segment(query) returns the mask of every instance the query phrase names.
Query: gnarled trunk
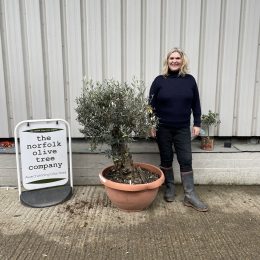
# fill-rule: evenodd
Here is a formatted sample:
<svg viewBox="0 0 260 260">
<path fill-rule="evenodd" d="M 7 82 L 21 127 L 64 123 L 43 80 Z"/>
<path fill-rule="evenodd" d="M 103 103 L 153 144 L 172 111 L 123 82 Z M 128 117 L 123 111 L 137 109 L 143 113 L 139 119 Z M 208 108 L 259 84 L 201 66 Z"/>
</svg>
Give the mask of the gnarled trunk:
<svg viewBox="0 0 260 260">
<path fill-rule="evenodd" d="M 133 172 L 133 162 L 131 153 L 129 151 L 128 145 L 125 143 L 118 143 L 112 145 L 112 157 L 116 170 L 120 170 L 122 169 L 126 174 L 132 172 Z"/>
<path fill-rule="evenodd" d="M 115 169 L 120 171 L 123 175 L 131 174 L 134 170 L 133 162 L 131 153 L 130 152 L 128 146 L 123 137 L 124 136 L 122 132 L 120 131 L 120 127 L 114 127 L 111 134 L 112 134 L 113 142 L 111 143 L 112 153 L 112 159 L 114 163 Z"/>
<path fill-rule="evenodd" d="M 124 183 L 136 183 L 138 184 L 143 183 L 147 183 L 148 181 L 140 168 L 135 168 L 133 163 L 132 156 L 129 150 L 128 145 L 123 139 L 122 131 L 121 133 L 119 129 L 120 128 L 114 128 L 112 131 L 113 140 L 114 140 L 111 144 L 112 151 L 111 155 L 114 163 L 114 170 L 118 172 L 120 176 L 120 178 L 125 180 Z"/>
</svg>

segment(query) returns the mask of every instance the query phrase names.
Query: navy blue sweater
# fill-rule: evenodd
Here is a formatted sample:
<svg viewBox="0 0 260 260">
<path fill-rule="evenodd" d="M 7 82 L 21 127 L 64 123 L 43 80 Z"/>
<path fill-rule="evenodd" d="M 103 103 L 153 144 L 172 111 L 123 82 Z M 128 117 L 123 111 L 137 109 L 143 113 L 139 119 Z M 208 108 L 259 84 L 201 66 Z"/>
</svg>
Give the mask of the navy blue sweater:
<svg viewBox="0 0 260 260">
<path fill-rule="evenodd" d="M 200 127 L 201 123 L 201 110 L 199 94 L 196 82 L 193 76 L 187 73 L 184 77 L 180 76 L 176 72 L 172 72 L 170 75 L 166 76 L 160 75 L 156 77 L 151 86 L 149 96 L 150 103 L 155 113 L 159 119 L 159 124 L 165 126 L 179 128 L 186 127 L 190 126 L 190 121 L 191 113 L 193 113 L 194 121 L 194 126 Z"/>
</svg>

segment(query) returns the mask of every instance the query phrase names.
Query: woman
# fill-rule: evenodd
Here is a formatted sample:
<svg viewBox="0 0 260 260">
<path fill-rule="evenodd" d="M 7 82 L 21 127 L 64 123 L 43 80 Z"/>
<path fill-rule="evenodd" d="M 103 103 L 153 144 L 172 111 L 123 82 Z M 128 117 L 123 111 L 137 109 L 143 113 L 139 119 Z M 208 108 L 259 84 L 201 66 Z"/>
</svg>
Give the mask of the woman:
<svg viewBox="0 0 260 260">
<path fill-rule="evenodd" d="M 207 211 L 208 207 L 202 202 L 196 194 L 194 188 L 194 184 L 192 164 L 190 121 L 191 112 L 193 113 L 194 123 L 192 129 L 192 136 L 199 136 L 201 120 L 201 111 L 199 94 L 196 82 L 194 78 L 188 73 L 188 65 L 187 58 L 183 51 L 177 48 L 175 48 L 168 53 L 164 63 L 162 75 L 157 76 L 153 82 L 151 87 L 149 96 L 151 105 L 155 113 L 159 119 L 159 125 L 157 130 L 153 129 L 151 133 L 152 137 L 156 137 L 160 153 L 161 164 L 160 166 L 164 173 L 166 188 L 164 197 L 167 202 L 172 202 L 175 196 L 174 177 L 172 166 L 173 160 L 173 153 L 172 144 L 174 144 L 175 150 L 180 167 L 181 178 L 185 194 L 184 201 L 184 205 L 192 207 L 199 211 Z"/>
</svg>

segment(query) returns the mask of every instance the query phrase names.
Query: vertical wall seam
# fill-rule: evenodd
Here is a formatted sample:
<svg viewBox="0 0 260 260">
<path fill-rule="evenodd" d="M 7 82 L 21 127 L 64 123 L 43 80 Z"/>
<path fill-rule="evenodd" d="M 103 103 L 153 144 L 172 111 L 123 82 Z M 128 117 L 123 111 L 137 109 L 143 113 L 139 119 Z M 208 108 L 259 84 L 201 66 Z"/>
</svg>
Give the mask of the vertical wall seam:
<svg viewBox="0 0 260 260">
<path fill-rule="evenodd" d="M 258 43 L 257 54 L 255 74 L 255 78 L 254 95 L 253 105 L 252 118 L 251 135 L 252 136 L 256 136 L 257 128 L 256 130 L 257 122 L 257 106 L 259 106 L 259 98 L 260 90 L 258 86 L 260 78 L 259 80 L 258 76 L 259 72 L 258 72 L 260 69 L 260 61 L 257 59 L 260 58 L 260 27 L 259 25 L 258 36 Z M 260 26 L 260 22 L 259 20 L 259 24 Z"/>
<path fill-rule="evenodd" d="M 22 50 L 23 64 L 24 68 L 23 73 L 24 71 L 25 89 L 25 93 L 26 101 L 25 99 L 26 105 L 27 115 L 28 119 L 33 119 L 32 102 L 32 93 L 31 95 L 32 89 L 30 77 L 29 59 L 28 42 L 27 21 L 26 15 L 25 4 L 24 0 L 23 1 L 19 1 L 20 21 L 21 34 Z"/>
<path fill-rule="evenodd" d="M 140 33 L 141 31 L 141 38 L 140 36 L 141 41 L 141 45 L 140 52 L 141 50 L 140 69 L 140 77 L 145 83 L 146 81 L 145 65 L 146 55 L 146 47 L 145 49 L 146 43 L 146 24 L 147 8 L 146 4 L 147 6 L 146 0 L 142 0 L 144 1 L 141 1 L 141 28 Z"/>
<path fill-rule="evenodd" d="M 239 106 L 239 102 L 241 78 L 241 62 L 243 50 L 243 40 L 245 28 L 245 17 L 246 5 L 245 0 L 241 0 L 240 11 L 240 16 L 239 31 L 238 42 L 237 61 L 236 75 L 235 86 L 235 94 L 233 114 L 233 123 L 232 134 L 233 136 L 237 135 L 238 129 L 238 120 Z"/>
<path fill-rule="evenodd" d="M 88 65 L 87 61 L 88 55 L 88 48 L 87 44 L 88 34 L 87 22 L 86 5 L 86 1 L 84 0 L 80 0 L 80 9 L 81 33 L 81 37 L 82 55 L 82 69 L 83 75 L 87 77 L 88 79 Z"/>
<path fill-rule="evenodd" d="M 161 11 L 160 28 L 160 55 L 159 68 L 159 72 L 161 72 L 162 65 L 162 61 L 165 55 L 166 50 L 166 41 L 165 43 L 166 35 L 166 21 L 165 17 L 166 17 L 167 4 L 165 0 L 161 0 Z"/>
<path fill-rule="evenodd" d="M 198 71 L 198 79 L 197 79 L 199 91 L 200 91 L 200 96 L 202 96 L 203 90 L 202 80 L 202 76 L 204 64 L 204 53 L 205 41 L 206 19 L 206 11 L 207 7 L 206 5 L 206 1 L 201 1 L 201 7 L 200 28 L 199 47 L 199 52 Z"/>
<path fill-rule="evenodd" d="M 186 0 L 182 0 L 181 3 L 181 22 L 180 29 L 181 27 L 180 34 L 180 47 L 183 49 L 185 49 L 186 33 L 186 27 L 187 11 L 187 4 Z"/>
<path fill-rule="evenodd" d="M 12 99 L 12 95 L 10 83 L 10 66 L 8 58 L 9 54 L 7 41 L 7 32 L 6 23 L 5 10 L 4 1 L 0 0 L 0 35 L 2 44 L 2 48 L 0 51 L 2 51 L 3 67 L 4 78 L 5 90 L 5 95 L 7 110 L 8 124 L 7 122 L 8 128 L 8 132 L 9 136 L 13 136 L 14 122 L 14 113 L 12 108 L 13 106 Z"/>
<path fill-rule="evenodd" d="M 126 35 L 127 33 L 127 9 L 126 2 L 125 0 L 121 0 L 121 7 L 120 5 L 121 11 L 121 18 L 120 16 L 121 22 L 121 81 L 124 82 L 126 81 L 127 77 L 127 66 L 126 51 L 128 46 L 127 45 Z"/>
<path fill-rule="evenodd" d="M 107 26 L 106 28 L 107 20 L 107 9 L 106 4 L 107 4 L 106 0 L 101 0 L 101 36 L 102 54 L 102 76 L 103 80 L 106 78 L 107 74 L 107 64 L 108 66 L 107 59 Z"/>
<path fill-rule="evenodd" d="M 215 105 L 215 110 L 218 114 L 220 111 L 221 101 L 222 85 L 223 65 L 224 46 L 225 36 L 226 16 L 226 2 L 225 0 L 221 0 L 220 17 L 219 35 L 218 52 L 218 58 L 217 73 L 216 86 Z M 215 129 L 215 135 L 217 135 L 219 131 L 219 124 Z"/>
<path fill-rule="evenodd" d="M 65 105 L 64 103 L 65 111 L 65 117 L 68 122 L 71 122 L 70 105 L 70 93 L 69 89 L 70 85 L 69 78 L 69 68 L 68 53 L 67 32 L 67 26 L 66 5 L 66 1 L 60 0 L 60 14 L 61 32 L 62 52 L 62 68 L 64 87 L 64 93 L 65 101 L 64 99 Z M 82 58 L 83 60 L 84 58 L 84 54 Z"/>
<path fill-rule="evenodd" d="M 49 66 L 47 65 L 49 64 L 48 53 L 47 33 L 46 22 L 46 11 L 45 2 L 44 0 L 40 0 L 39 4 L 40 8 L 40 12 L 41 30 L 42 50 L 43 63 L 44 81 L 44 88 L 46 107 L 46 115 L 47 119 L 51 118 L 51 109 L 50 82 Z"/>
</svg>

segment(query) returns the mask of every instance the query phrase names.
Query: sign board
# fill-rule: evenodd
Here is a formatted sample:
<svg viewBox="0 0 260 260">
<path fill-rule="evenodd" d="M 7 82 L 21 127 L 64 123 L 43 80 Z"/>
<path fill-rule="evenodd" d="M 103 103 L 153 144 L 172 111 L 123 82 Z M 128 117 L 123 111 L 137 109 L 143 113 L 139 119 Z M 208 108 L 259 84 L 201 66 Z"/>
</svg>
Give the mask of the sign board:
<svg viewBox="0 0 260 260">
<path fill-rule="evenodd" d="M 44 120 L 33 120 L 23 121 L 18 124 L 15 129 L 15 142 L 17 167 L 18 185 L 20 197 L 21 201 L 28 205 L 36 207 L 50 206 L 61 202 L 72 194 L 72 169 L 71 146 L 71 141 L 69 125 L 65 120 L 59 119 L 46 119 Z M 21 184 L 26 191 L 21 192 Z M 19 137 L 20 142 L 17 141 Z"/>
<path fill-rule="evenodd" d="M 21 126 L 19 130 L 22 173 L 22 180 L 24 188 L 28 190 L 63 185 L 68 182 L 68 164 L 67 137 L 65 124 L 61 121 L 57 126 L 56 122 L 50 122 L 47 126 L 46 123 L 37 122 L 37 123 L 27 125 L 25 124 Z"/>
</svg>

